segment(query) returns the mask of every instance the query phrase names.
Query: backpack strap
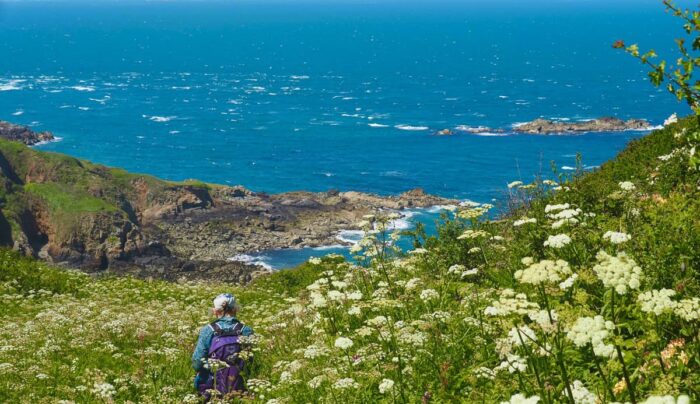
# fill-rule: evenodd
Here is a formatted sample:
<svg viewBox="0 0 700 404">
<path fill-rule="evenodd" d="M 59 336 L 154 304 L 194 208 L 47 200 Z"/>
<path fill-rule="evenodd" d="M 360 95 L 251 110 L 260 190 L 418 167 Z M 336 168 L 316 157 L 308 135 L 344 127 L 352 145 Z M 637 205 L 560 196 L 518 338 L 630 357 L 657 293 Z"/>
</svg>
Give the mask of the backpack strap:
<svg viewBox="0 0 700 404">
<path fill-rule="evenodd" d="M 209 325 L 213 331 L 216 336 L 241 336 L 245 324 L 239 322 L 235 324 L 231 330 L 224 330 L 218 325 L 218 320 L 213 322 Z"/>
</svg>

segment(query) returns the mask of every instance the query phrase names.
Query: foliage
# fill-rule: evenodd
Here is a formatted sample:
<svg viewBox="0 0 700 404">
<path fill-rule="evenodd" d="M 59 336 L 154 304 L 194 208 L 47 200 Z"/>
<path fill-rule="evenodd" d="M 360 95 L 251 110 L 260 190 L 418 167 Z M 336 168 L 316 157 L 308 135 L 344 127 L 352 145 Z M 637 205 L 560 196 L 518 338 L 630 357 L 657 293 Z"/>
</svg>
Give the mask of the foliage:
<svg viewBox="0 0 700 404">
<path fill-rule="evenodd" d="M 366 217 L 366 236 L 354 249 L 356 264 L 335 256 L 312 259 L 301 267 L 262 277 L 245 287 L 200 283 L 170 283 L 122 278 L 95 278 L 49 267 L 6 251 L 0 253 L 1 324 L 0 371 L 0 402 L 31 402 L 197 402 L 192 388 L 189 356 L 200 327 L 210 321 L 211 298 L 224 291 L 235 293 L 242 306 L 241 319 L 256 330 L 257 342 L 249 353 L 256 356 L 247 378 L 250 393 L 241 400 L 259 402 L 519 402 L 642 402 L 646 398 L 665 395 L 700 399 L 695 388 L 700 382 L 699 341 L 700 293 L 700 173 L 690 168 L 685 135 L 698 129 L 695 118 L 682 120 L 635 142 L 597 172 L 580 177 L 515 184 L 509 189 L 515 214 L 498 220 L 488 220 L 489 205 L 455 207 L 445 211 L 436 238 L 415 231 L 414 250 L 405 254 L 392 246 L 391 217 Z"/>
</svg>

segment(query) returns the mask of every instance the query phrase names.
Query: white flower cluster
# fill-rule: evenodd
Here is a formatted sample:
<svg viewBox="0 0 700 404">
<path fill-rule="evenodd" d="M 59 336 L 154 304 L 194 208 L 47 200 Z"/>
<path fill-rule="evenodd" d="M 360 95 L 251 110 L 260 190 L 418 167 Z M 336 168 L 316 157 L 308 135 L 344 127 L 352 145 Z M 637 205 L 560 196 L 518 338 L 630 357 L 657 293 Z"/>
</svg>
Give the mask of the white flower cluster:
<svg viewBox="0 0 700 404">
<path fill-rule="evenodd" d="M 629 181 L 625 181 L 623 182 L 619 182 L 619 187 L 624 191 L 631 192 L 636 190 L 636 188 L 635 184 Z"/>
<path fill-rule="evenodd" d="M 603 357 L 611 357 L 614 353 L 614 346 L 610 344 L 606 344 L 605 339 L 609 336 L 611 331 L 615 328 L 614 323 L 610 321 L 606 321 L 601 315 L 593 317 L 582 317 L 578 319 L 567 333 L 567 338 L 573 342 L 577 347 L 582 347 L 588 344 L 592 345 L 594 354 Z"/>
<path fill-rule="evenodd" d="M 676 306 L 674 311 L 676 315 L 687 321 L 693 321 L 700 320 L 700 298 L 693 298 L 689 299 L 683 299 L 678 302 Z"/>
<path fill-rule="evenodd" d="M 347 389 L 356 389 L 360 387 L 358 383 L 352 378 L 343 378 L 336 381 L 333 386 L 334 389 L 342 390 Z"/>
<path fill-rule="evenodd" d="M 383 379 L 379 385 L 378 387 L 380 394 L 385 394 L 392 391 L 395 384 L 393 380 L 389 379 Z"/>
<path fill-rule="evenodd" d="M 607 231 L 603 236 L 603 239 L 608 240 L 610 243 L 615 244 L 621 244 L 631 240 L 632 237 L 629 234 L 622 232 Z"/>
<path fill-rule="evenodd" d="M 519 393 L 514 395 L 508 400 L 510 401 L 502 401 L 501 404 L 536 404 L 540 401 L 540 397 L 536 395 L 535 396 L 527 397 L 524 395 Z"/>
<path fill-rule="evenodd" d="M 352 347 L 354 344 L 352 340 L 346 337 L 340 337 L 336 339 L 334 346 L 339 349 L 346 350 Z"/>
<path fill-rule="evenodd" d="M 527 314 L 533 310 L 539 310 L 539 304 L 527 300 L 527 296 L 523 293 L 516 294 L 511 288 L 502 290 L 498 300 L 491 303 L 491 306 L 486 307 L 484 314 L 491 316 L 506 316 L 512 314 L 516 314 L 523 315 Z"/>
<path fill-rule="evenodd" d="M 106 382 L 102 383 L 95 382 L 92 391 L 92 393 L 101 398 L 105 400 L 111 400 L 116 393 L 115 387 L 111 384 Z"/>
<path fill-rule="evenodd" d="M 641 268 L 636 263 L 633 259 L 623 252 L 618 253 L 617 256 L 612 256 L 601 250 L 596 256 L 598 264 L 593 267 L 593 270 L 605 286 L 615 289 L 618 294 L 622 295 L 626 294 L 629 289 L 638 289 L 640 285 Z"/>
<path fill-rule="evenodd" d="M 653 313 L 658 316 L 666 312 L 673 312 L 677 304 L 677 303 L 670 298 L 676 294 L 675 290 L 666 289 L 654 290 L 641 293 L 638 297 L 642 312 Z"/>
<path fill-rule="evenodd" d="M 548 213 L 562 210 L 570 208 L 570 204 L 566 203 L 563 204 L 547 205 L 546 205 L 545 209 L 545 213 Z"/>
<path fill-rule="evenodd" d="M 576 404 L 596 404 L 599 402 L 595 394 L 589 391 L 585 386 L 580 380 L 575 380 L 570 387 L 573 398 Z"/>
<path fill-rule="evenodd" d="M 517 187 L 519 187 L 523 185 L 523 182 L 521 181 L 514 181 L 506 185 L 510 189 Z"/>
<path fill-rule="evenodd" d="M 456 275 L 463 279 L 467 277 L 472 275 L 476 275 L 478 273 L 478 269 L 474 268 L 467 270 L 465 266 L 460 264 L 456 264 L 451 266 L 448 270 L 448 274 Z"/>
<path fill-rule="evenodd" d="M 509 341 L 512 346 L 516 346 L 529 345 L 537 341 L 537 336 L 534 331 L 526 325 L 524 325 L 517 327 L 513 327 L 508 333 L 508 337 Z"/>
<path fill-rule="evenodd" d="M 690 404 L 691 402 L 689 396 L 685 395 L 681 395 L 676 398 L 670 395 L 664 396 L 651 396 L 640 402 L 640 404 Z"/>
<path fill-rule="evenodd" d="M 439 298 L 439 293 L 433 289 L 425 289 L 421 291 L 420 296 L 421 300 L 427 301 L 434 300 Z"/>
<path fill-rule="evenodd" d="M 544 246 L 559 249 L 571 243 L 571 238 L 566 234 L 561 233 L 557 235 L 549 236 L 547 240 L 544 242 Z"/>
<path fill-rule="evenodd" d="M 565 278 L 572 273 L 568 262 L 561 260 L 551 261 L 553 260 L 544 260 L 531 265 L 527 268 L 523 270 L 519 270 L 515 272 L 514 277 L 522 283 L 537 285 L 547 282 L 558 282 Z"/>
<path fill-rule="evenodd" d="M 574 283 L 578 277 L 578 274 L 574 273 L 568 278 L 559 284 L 559 289 L 564 290 L 568 289 L 573 286 Z"/>
<path fill-rule="evenodd" d="M 515 227 L 519 227 L 526 224 L 533 224 L 537 223 L 537 219 L 535 218 L 530 218 L 524 217 L 515 221 L 514 220 L 513 226 Z"/>
<path fill-rule="evenodd" d="M 461 235 L 456 238 L 460 240 L 469 239 L 476 239 L 480 237 L 485 237 L 490 235 L 486 231 L 480 230 L 475 230 L 469 229 L 465 231 Z"/>
<path fill-rule="evenodd" d="M 516 354 L 507 353 L 505 359 L 493 370 L 496 372 L 506 369 L 510 373 L 520 372 L 524 372 L 527 368 L 527 363 L 526 359 Z"/>
<path fill-rule="evenodd" d="M 537 324 L 541 328 L 543 332 L 547 333 L 551 333 L 556 331 L 556 323 L 558 320 L 558 314 L 553 310 L 549 311 L 545 310 L 538 311 L 534 311 L 528 314 L 529 318 Z"/>
</svg>

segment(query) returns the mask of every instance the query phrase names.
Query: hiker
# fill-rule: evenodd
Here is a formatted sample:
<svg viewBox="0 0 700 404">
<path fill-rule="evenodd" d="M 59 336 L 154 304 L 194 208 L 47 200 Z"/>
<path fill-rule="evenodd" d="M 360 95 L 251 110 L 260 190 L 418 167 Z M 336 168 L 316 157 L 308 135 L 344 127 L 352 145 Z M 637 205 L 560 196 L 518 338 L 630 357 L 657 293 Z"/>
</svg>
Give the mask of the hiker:
<svg viewBox="0 0 700 404">
<path fill-rule="evenodd" d="M 210 394 L 207 390 L 215 389 L 224 395 L 237 391 L 241 392 L 245 390 L 242 373 L 245 363 L 237 354 L 241 351 L 241 343 L 239 339 L 242 336 L 249 336 L 253 334 L 253 330 L 241 322 L 235 317 L 239 308 L 234 296 L 230 294 L 221 294 L 213 300 L 213 313 L 218 319 L 201 329 L 197 343 L 192 356 L 192 367 L 197 372 L 194 381 L 195 388 L 204 396 L 209 398 Z M 205 365 L 206 359 L 214 359 L 225 362 L 227 367 L 219 368 L 214 375 Z"/>
</svg>

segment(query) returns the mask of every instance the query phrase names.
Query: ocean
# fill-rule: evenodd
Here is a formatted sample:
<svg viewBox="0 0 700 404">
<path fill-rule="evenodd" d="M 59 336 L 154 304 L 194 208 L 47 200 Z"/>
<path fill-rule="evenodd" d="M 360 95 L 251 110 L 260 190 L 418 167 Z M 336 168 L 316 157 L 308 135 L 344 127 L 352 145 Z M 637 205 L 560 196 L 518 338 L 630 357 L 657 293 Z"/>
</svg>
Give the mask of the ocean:
<svg viewBox="0 0 700 404">
<path fill-rule="evenodd" d="M 678 23 L 655 1 L 605 3 L 601 1 L 569 2 L 562 1 L 504 2 L 369 2 L 365 3 L 307 2 L 0 2 L 0 119 L 54 132 L 62 140 L 38 147 L 172 180 L 197 179 L 273 193 L 296 190 L 325 191 L 332 189 L 395 194 L 419 187 L 428 192 L 462 200 L 489 202 L 503 198 L 507 182 L 551 174 L 552 160 L 559 171 L 570 171 L 579 152 L 587 169 L 594 169 L 644 132 L 599 133 L 570 136 L 533 136 L 512 134 L 512 125 L 542 117 L 573 121 L 613 115 L 622 118 L 643 118 L 658 126 L 672 113 L 687 114 L 688 108 L 648 82 L 643 65 L 610 46 L 617 39 L 636 42 L 674 60 L 673 39 L 683 33 Z M 344 248 L 266 251 L 247 258 L 278 268 L 295 265 L 312 255 L 345 251 Z M 504 129 L 504 133 L 433 135 L 439 129 L 480 126 Z M 413 212 L 415 217 L 432 224 L 435 213 Z"/>
</svg>

